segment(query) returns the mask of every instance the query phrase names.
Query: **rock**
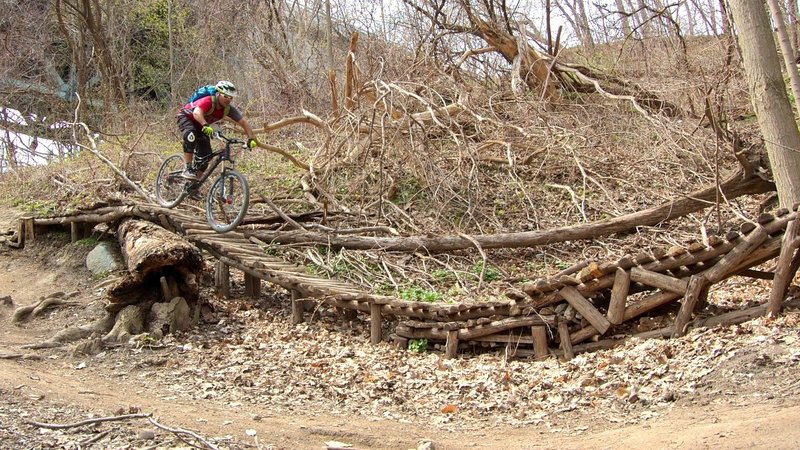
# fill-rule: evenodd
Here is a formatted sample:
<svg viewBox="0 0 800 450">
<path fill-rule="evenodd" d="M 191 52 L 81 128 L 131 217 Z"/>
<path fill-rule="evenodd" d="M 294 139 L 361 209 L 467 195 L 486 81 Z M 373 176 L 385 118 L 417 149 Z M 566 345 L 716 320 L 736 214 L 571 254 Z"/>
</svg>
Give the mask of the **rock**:
<svg viewBox="0 0 800 450">
<path fill-rule="evenodd" d="M 103 349 L 103 344 L 100 338 L 99 337 L 92 339 L 78 343 L 72 350 L 73 357 L 84 355 L 89 355 L 91 356 L 99 354 Z"/>
<path fill-rule="evenodd" d="M 106 242 L 101 242 L 86 256 L 86 267 L 96 276 L 104 276 L 117 271 L 123 269 L 122 259 L 119 250 L 113 244 Z"/>
<path fill-rule="evenodd" d="M 154 431 L 147 429 L 141 429 L 143 430 L 139 430 L 138 435 L 139 439 L 146 440 L 152 440 L 156 437 Z"/>
<path fill-rule="evenodd" d="M 5 295 L 7 296 L 0 297 L 0 305 L 3 306 L 13 306 L 13 301 L 11 296 L 9 295 Z"/>
<path fill-rule="evenodd" d="M 417 450 L 435 450 L 435 445 L 432 441 L 426 440 L 422 441 L 418 444 Z"/>
</svg>

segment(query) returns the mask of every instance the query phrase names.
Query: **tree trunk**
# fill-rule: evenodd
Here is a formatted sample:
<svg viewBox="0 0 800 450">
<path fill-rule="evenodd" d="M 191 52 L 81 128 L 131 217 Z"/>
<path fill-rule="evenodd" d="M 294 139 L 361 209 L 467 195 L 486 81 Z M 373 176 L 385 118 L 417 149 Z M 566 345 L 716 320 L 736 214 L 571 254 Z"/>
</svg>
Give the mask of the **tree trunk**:
<svg viewBox="0 0 800 450">
<path fill-rule="evenodd" d="M 778 0 L 766 0 L 769 7 L 774 25 L 776 29 L 786 71 L 790 81 L 791 90 L 795 99 L 800 99 L 800 77 L 794 61 L 794 50 L 789 36 L 787 32 L 783 14 Z"/>
<path fill-rule="evenodd" d="M 762 3 L 748 0 L 732 0 L 730 4 L 738 35 L 738 40 L 742 53 L 751 99 L 766 146 L 781 206 L 790 207 L 800 200 L 800 154 L 796 152 L 800 147 L 800 137 L 788 99 L 780 68 L 779 60 L 766 10 Z"/>
<path fill-rule="evenodd" d="M 790 41 L 795 53 L 791 56 L 795 62 L 800 56 L 798 53 L 798 47 L 800 47 L 800 41 L 798 41 L 798 35 L 797 31 L 798 23 L 797 13 L 798 9 L 798 5 L 797 0 L 787 0 L 787 10 L 790 40 Z"/>
<path fill-rule="evenodd" d="M 644 0 L 637 0 L 637 12 L 636 16 L 638 17 L 639 27 L 641 31 L 642 38 L 646 39 L 652 37 L 652 23 L 649 16 L 646 4 Z"/>
<path fill-rule="evenodd" d="M 628 14 L 625 10 L 623 0 L 615 0 L 616 6 L 618 10 L 620 18 L 623 34 L 623 38 L 631 37 L 632 31 Z"/>
<path fill-rule="evenodd" d="M 583 30 L 582 36 L 583 44 L 588 49 L 594 48 L 595 43 L 592 35 L 588 17 L 585 6 L 584 5 L 583 0 L 577 0 L 576 3 L 578 17 L 577 18 L 579 25 Z"/>
<path fill-rule="evenodd" d="M 433 253 L 465 249 L 474 247 L 476 242 L 483 248 L 521 248 L 574 240 L 589 239 L 629 230 L 639 226 L 649 226 L 704 209 L 717 198 L 717 185 L 693 193 L 662 206 L 619 217 L 581 225 L 536 231 L 473 236 L 469 239 L 463 236 L 424 237 L 420 236 L 395 238 L 377 237 L 343 236 L 304 231 L 292 232 L 253 231 L 244 233 L 266 242 L 283 244 L 304 243 L 316 243 L 333 247 L 363 250 L 379 248 L 388 251 L 400 251 L 413 252 L 422 249 Z M 739 173 L 723 183 L 719 188 L 728 200 L 747 194 L 763 193 L 773 189 L 773 185 L 755 175 L 747 176 Z"/>
</svg>

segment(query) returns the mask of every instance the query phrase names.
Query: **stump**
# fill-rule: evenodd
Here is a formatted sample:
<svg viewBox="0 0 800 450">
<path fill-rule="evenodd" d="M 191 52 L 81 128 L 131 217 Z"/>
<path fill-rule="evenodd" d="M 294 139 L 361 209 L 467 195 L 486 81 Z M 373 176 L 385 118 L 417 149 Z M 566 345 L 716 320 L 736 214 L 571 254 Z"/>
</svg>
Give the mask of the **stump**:
<svg viewBox="0 0 800 450">
<path fill-rule="evenodd" d="M 198 321 L 200 308 L 197 275 L 203 268 L 203 261 L 199 250 L 182 237 L 149 222 L 126 218 L 117 229 L 117 236 L 128 273 L 110 287 L 106 293 L 106 310 L 116 316 L 115 331 L 106 336 L 104 340 L 124 341 L 132 335 L 147 329 L 158 339 L 165 333 L 185 329 Z M 135 306 L 139 312 L 133 315 L 129 306 Z"/>
</svg>

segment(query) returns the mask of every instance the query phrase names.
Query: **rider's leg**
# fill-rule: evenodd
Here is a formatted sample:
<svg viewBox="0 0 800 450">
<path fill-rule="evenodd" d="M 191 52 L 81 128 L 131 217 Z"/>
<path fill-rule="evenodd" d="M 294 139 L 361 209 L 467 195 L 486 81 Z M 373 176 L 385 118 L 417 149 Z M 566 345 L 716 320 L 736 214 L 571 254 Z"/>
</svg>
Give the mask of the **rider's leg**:
<svg viewBox="0 0 800 450">
<path fill-rule="evenodd" d="M 197 179 L 196 175 L 194 172 L 193 157 L 197 146 L 198 136 L 203 135 L 195 127 L 193 123 L 184 116 L 180 115 L 178 119 L 178 126 L 182 135 L 183 157 L 186 168 L 183 173 L 182 176 L 187 179 Z"/>
<path fill-rule="evenodd" d="M 198 178 L 202 178 L 204 172 L 208 166 L 208 162 L 207 157 L 212 153 L 210 139 L 203 134 L 201 137 L 197 139 L 197 143 L 195 153 L 196 157 L 195 164 L 195 168 Z"/>
</svg>

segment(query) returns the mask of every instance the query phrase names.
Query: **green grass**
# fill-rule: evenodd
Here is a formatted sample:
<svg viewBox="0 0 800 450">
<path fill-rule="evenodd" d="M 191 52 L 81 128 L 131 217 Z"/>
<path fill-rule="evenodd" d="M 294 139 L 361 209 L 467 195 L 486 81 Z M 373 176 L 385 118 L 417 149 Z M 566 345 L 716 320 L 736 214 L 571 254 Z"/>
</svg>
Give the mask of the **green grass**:
<svg viewBox="0 0 800 450">
<path fill-rule="evenodd" d="M 442 299 L 442 295 L 437 292 L 425 289 L 417 285 L 412 285 L 397 292 L 401 299 L 411 301 L 418 301 L 434 303 L 439 301 Z"/>
<path fill-rule="evenodd" d="M 97 237 L 91 236 L 89 236 L 89 237 L 81 239 L 75 242 L 74 245 L 81 246 L 90 247 L 94 247 L 100 242 Z"/>
<path fill-rule="evenodd" d="M 26 212 L 39 215 L 44 215 L 53 214 L 57 209 L 56 203 L 51 201 L 35 200 L 21 199 L 19 198 L 14 200 L 12 204 L 13 206 L 21 209 Z"/>
</svg>

